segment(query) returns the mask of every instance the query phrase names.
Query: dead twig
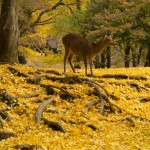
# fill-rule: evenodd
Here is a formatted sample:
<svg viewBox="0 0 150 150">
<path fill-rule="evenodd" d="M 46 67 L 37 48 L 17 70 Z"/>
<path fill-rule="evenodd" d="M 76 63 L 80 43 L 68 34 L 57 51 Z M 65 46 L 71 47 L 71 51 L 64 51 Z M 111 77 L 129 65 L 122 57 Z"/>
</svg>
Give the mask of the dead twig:
<svg viewBox="0 0 150 150">
<path fill-rule="evenodd" d="M 51 96 L 48 100 L 44 100 L 41 104 L 36 111 L 35 118 L 35 123 L 38 124 L 40 123 L 42 114 L 44 109 L 45 109 L 47 105 L 53 102 L 54 98 L 54 96 Z"/>
</svg>

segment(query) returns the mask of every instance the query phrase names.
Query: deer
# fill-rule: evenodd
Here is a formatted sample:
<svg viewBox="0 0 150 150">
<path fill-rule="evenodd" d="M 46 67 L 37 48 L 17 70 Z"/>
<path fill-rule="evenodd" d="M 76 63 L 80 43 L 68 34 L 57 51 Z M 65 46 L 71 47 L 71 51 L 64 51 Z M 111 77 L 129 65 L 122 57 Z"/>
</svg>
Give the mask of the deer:
<svg viewBox="0 0 150 150">
<path fill-rule="evenodd" d="M 96 43 L 93 42 L 88 40 L 80 35 L 75 33 L 69 33 L 63 37 L 62 40 L 65 49 L 64 62 L 64 73 L 66 76 L 66 66 L 67 58 L 68 60 L 73 72 L 75 73 L 75 70 L 72 63 L 72 58 L 73 60 L 74 55 L 82 56 L 83 58 L 85 69 L 85 74 L 87 77 L 87 60 L 89 60 L 91 76 L 93 76 L 92 64 L 92 60 L 95 56 L 99 54 L 108 46 L 114 46 L 118 44 L 113 40 L 113 39 L 111 34 L 107 35 L 105 35 L 103 39 L 100 41 Z"/>
</svg>

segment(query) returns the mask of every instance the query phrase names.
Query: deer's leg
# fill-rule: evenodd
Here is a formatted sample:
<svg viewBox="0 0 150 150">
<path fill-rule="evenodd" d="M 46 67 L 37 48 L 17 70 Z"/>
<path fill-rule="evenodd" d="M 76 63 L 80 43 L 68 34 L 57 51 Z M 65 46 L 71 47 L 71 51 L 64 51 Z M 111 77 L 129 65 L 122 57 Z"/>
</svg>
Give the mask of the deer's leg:
<svg viewBox="0 0 150 150">
<path fill-rule="evenodd" d="M 73 55 L 74 54 L 69 54 L 68 60 L 73 71 L 75 74 L 75 70 L 72 63 Z"/>
<path fill-rule="evenodd" d="M 64 74 L 66 74 L 66 62 L 69 55 L 69 48 L 65 47 L 65 51 L 64 62 Z"/>
<path fill-rule="evenodd" d="M 83 57 L 85 68 L 85 75 L 87 75 L 87 58 L 85 57 Z"/>
<path fill-rule="evenodd" d="M 90 69 L 92 77 L 93 76 L 92 63 L 92 59 L 89 59 Z"/>
</svg>

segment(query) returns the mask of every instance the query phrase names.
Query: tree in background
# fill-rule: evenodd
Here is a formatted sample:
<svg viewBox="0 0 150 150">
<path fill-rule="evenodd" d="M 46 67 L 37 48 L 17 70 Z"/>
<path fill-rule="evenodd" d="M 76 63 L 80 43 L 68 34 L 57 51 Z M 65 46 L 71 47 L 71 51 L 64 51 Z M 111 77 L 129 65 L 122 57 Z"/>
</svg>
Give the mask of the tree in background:
<svg viewBox="0 0 150 150">
<path fill-rule="evenodd" d="M 138 66 L 143 55 L 145 60 L 145 56 L 146 51 L 145 51 L 148 47 L 149 32 L 147 31 L 149 28 L 149 2 L 145 0 L 134 0 L 130 1 L 124 0 L 94 0 L 90 0 L 86 8 L 80 11 L 75 12 L 71 15 L 64 18 L 60 24 L 57 24 L 57 28 L 59 32 L 59 27 L 64 28 L 63 32 L 68 32 L 72 31 L 81 34 L 87 38 L 93 40 L 100 40 L 107 32 L 112 31 L 113 35 L 117 40 L 120 46 L 120 51 L 118 54 L 115 49 L 111 49 L 111 53 L 108 53 L 109 51 L 103 53 L 102 56 L 106 54 L 108 56 L 103 57 L 102 61 L 107 62 L 107 66 L 111 67 L 110 66 L 110 58 L 114 60 L 113 62 L 115 66 L 119 61 L 120 58 L 120 67 L 122 67 L 122 61 L 125 67 L 130 67 L 132 60 L 132 66 L 134 67 Z M 149 59 L 149 53 L 147 53 L 147 59 Z M 107 58 L 107 61 L 103 60 L 105 59 Z M 150 61 L 145 61 L 148 62 Z"/>
<path fill-rule="evenodd" d="M 142 33 L 144 38 L 140 39 L 141 44 L 146 45 L 147 49 L 148 49 L 145 62 L 145 66 L 150 66 L 150 19 L 149 21 L 150 15 L 150 1 L 145 1 L 142 6 L 141 6 L 139 11 L 136 16 L 136 23 L 138 30 L 139 28 L 142 29 Z M 138 37 L 140 37 L 139 34 Z"/>
<path fill-rule="evenodd" d="M 18 1 L 16 0 L 3 0 L 2 5 L 0 20 L 0 55 L 0 62 L 3 63 L 18 63 L 18 48 L 19 36 L 18 19 Z"/>
</svg>

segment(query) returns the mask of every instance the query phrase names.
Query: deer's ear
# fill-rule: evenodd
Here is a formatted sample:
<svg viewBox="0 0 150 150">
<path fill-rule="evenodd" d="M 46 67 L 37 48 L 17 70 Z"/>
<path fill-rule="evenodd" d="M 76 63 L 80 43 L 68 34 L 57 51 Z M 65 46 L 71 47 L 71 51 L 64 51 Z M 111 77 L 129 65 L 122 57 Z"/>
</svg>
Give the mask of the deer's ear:
<svg viewBox="0 0 150 150">
<path fill-rule="evenodd" d="M 104 37 L 104 40 L 107 36 L 107 33 Z"/>
</svg>

